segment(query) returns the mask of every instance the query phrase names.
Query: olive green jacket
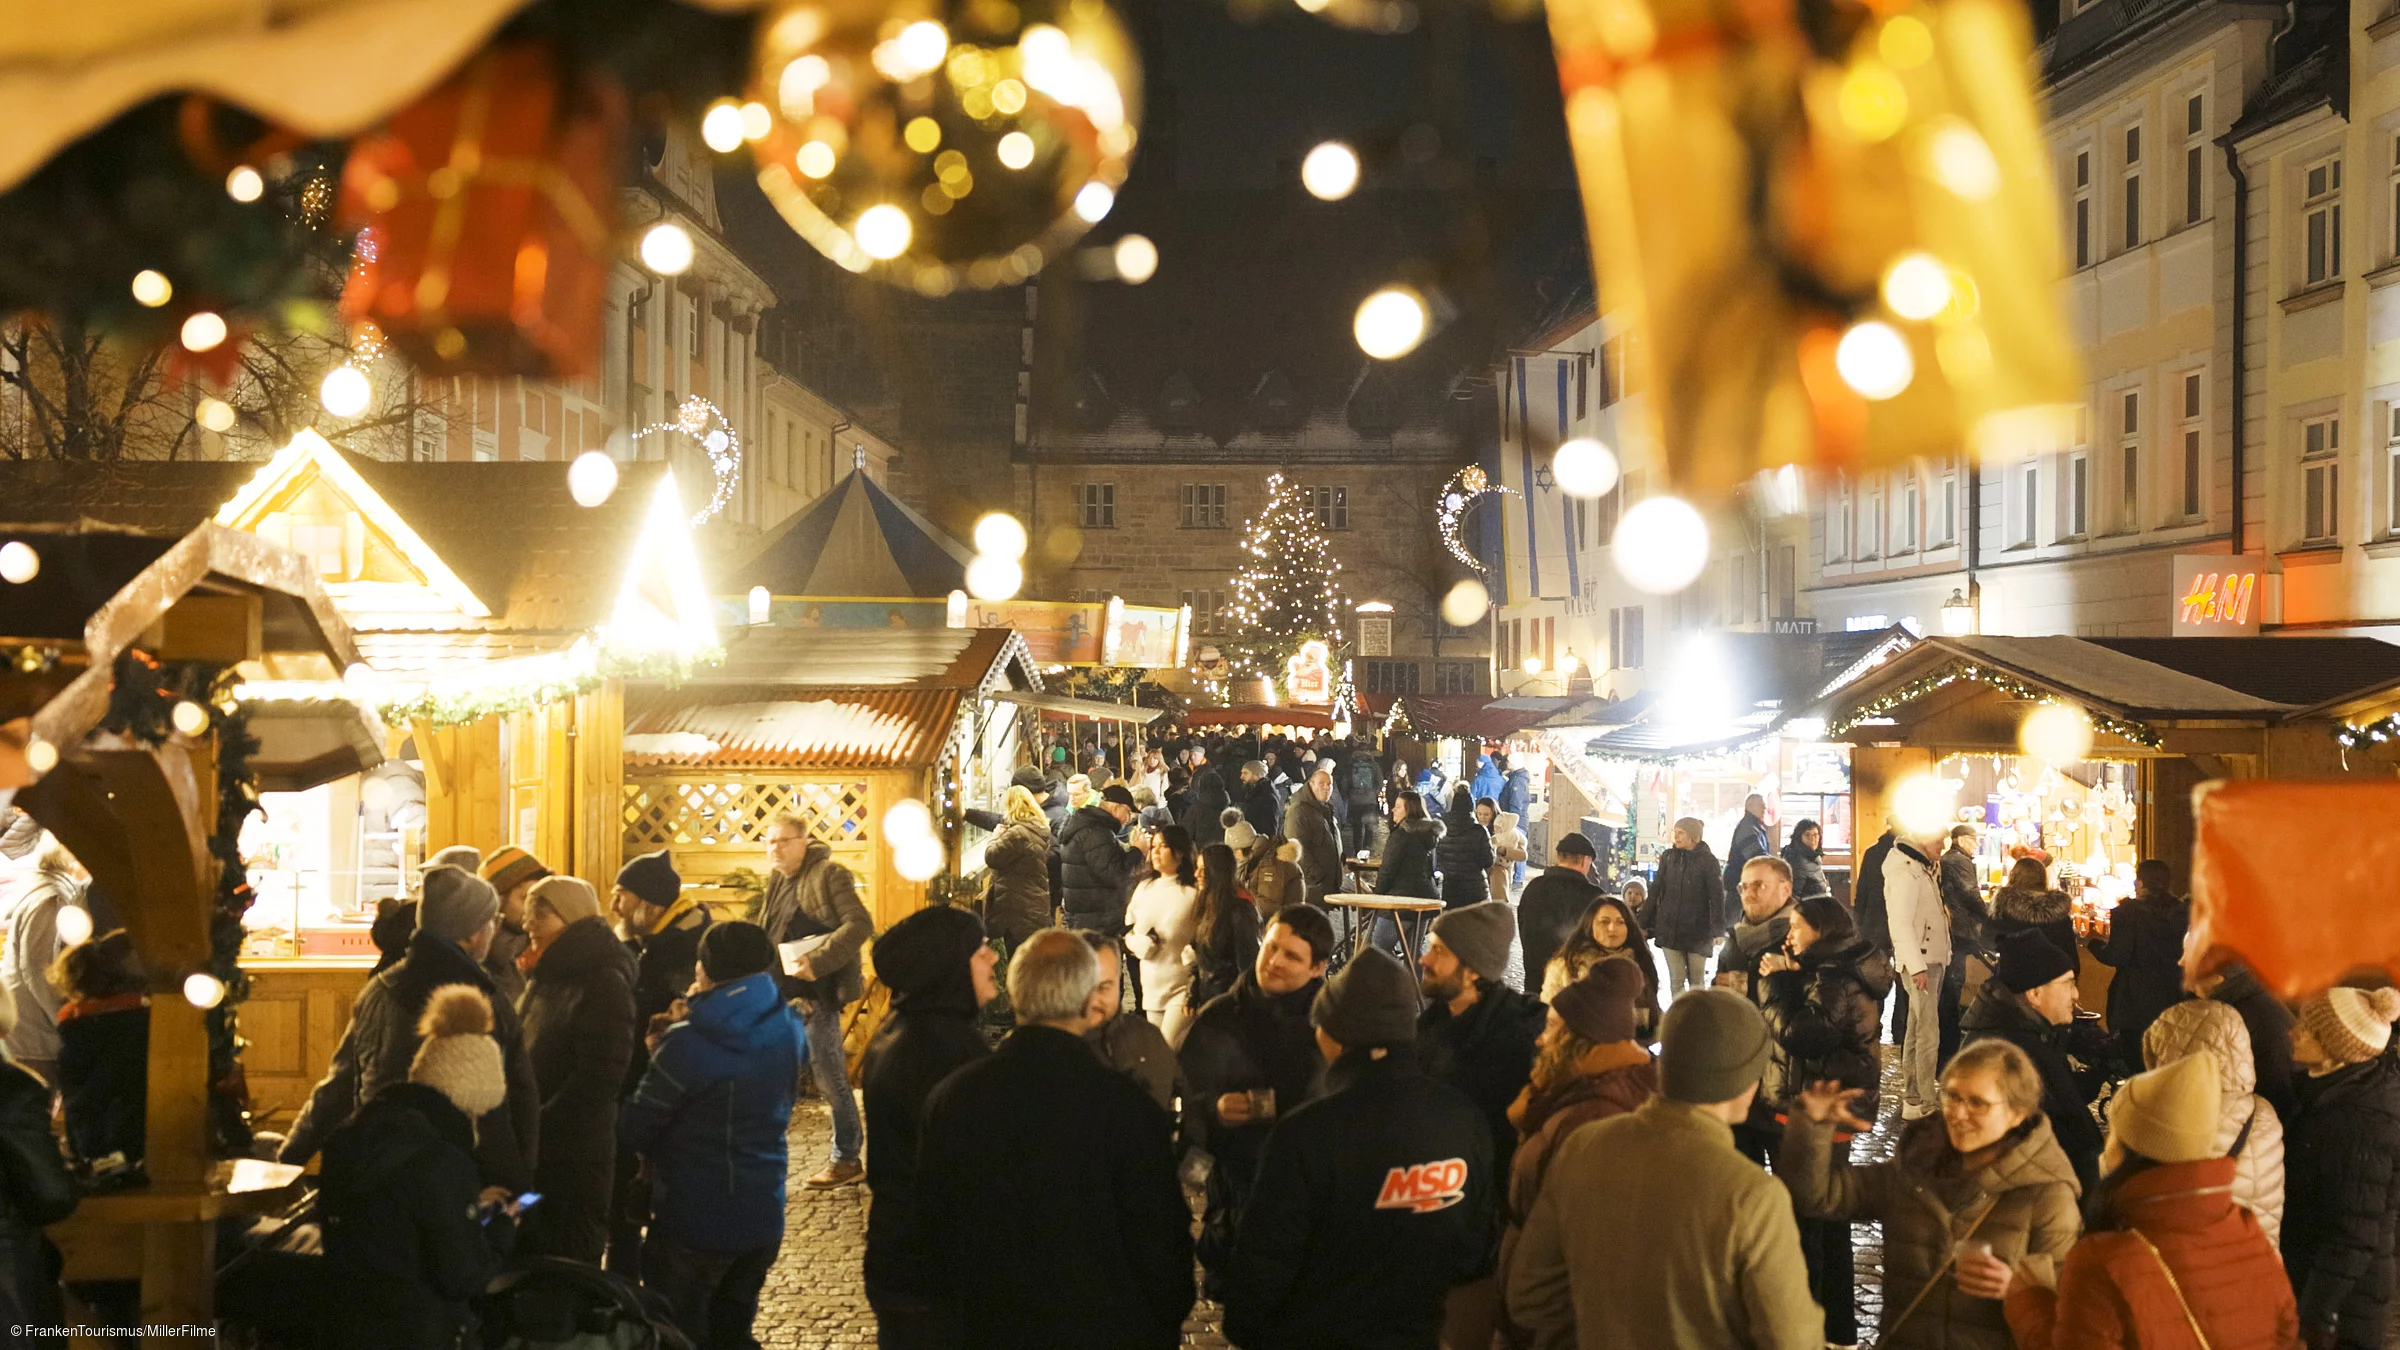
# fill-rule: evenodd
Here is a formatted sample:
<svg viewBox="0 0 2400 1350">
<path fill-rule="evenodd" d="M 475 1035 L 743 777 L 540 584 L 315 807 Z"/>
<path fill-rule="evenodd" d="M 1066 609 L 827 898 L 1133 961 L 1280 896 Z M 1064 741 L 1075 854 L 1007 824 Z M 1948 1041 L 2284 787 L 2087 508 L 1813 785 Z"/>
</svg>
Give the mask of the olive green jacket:
<svg viewBox="0 0 2400 1350">
<path fill-rule="evenodd" d="M 1657 1350 L 1661 1347 L 1707 1347 L 1729 1350 L 1823 1350 L 1823 1313 L 1811 1296 L 1789 1195 L 1784 1186 L 1735 1150 L 1730 1125 L 1687 1104 L 1657 1097 L 1634 1112 L 1584 1126 L 1558 1145 L 1540 1193 L 1511 1257 L 1506 1292 L 1509 1316 L 1541 1346 L 1599 1350 Z"/>
</svg>

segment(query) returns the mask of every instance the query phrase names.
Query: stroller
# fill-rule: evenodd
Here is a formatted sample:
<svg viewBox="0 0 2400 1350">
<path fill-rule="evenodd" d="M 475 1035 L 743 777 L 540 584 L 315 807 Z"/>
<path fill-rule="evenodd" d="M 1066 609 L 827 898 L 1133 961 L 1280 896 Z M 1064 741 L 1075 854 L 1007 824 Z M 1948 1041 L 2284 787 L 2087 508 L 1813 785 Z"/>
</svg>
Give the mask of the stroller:
<svg viewBox="0 0 2400 1350">
<path fill-rule="evenodd" d="M 526 1257 L 513 1260 L 475 1303 L 482 1323 L 481 1343 L 485 1350 L 694 1350 L 688 1338 L 676 1327 L 663 1300 L 622 1277 L 583 1263 L 557 1257 Z"/>
</svg>

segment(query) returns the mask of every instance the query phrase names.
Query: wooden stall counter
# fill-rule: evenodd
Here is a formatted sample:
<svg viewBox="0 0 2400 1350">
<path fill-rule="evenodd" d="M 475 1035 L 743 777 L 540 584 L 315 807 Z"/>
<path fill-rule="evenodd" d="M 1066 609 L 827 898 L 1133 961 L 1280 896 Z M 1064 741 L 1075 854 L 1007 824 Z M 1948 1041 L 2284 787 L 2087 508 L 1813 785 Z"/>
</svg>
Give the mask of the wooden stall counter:
<svg viewBox="0 0 2400 1350">
<path fill-rule="evenodd" d="M 254 1125 L 259 1129 L 287 1130 L 317 1082 L 321 1080 L 348 1024 L 356 998 L 376 966 L 376 956 L 247 957 L 240 963 L 251 982 L 250 996 L 239 1008 L 239 1030 L 246 1043 L 242 1061 L 252 1104 Z"/>
</svg>

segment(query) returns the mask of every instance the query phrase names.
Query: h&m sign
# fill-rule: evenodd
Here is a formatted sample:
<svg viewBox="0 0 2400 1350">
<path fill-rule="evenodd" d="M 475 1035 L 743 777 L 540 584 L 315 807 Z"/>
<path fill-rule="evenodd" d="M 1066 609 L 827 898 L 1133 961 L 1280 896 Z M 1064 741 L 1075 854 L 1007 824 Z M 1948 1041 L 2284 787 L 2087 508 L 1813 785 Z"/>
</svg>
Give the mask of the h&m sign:
<svg viewBox="0 0 2400 1350">
<path fill-rule="evenodd" d="M 2261 559 L 2236 555 L 2177 555 L 2173 560 L 2171 603 L 2174 608 L 2172 633 L 2177 636 L 2256 636 L 2266 601 L 2267 576 Z"/>
</svg>

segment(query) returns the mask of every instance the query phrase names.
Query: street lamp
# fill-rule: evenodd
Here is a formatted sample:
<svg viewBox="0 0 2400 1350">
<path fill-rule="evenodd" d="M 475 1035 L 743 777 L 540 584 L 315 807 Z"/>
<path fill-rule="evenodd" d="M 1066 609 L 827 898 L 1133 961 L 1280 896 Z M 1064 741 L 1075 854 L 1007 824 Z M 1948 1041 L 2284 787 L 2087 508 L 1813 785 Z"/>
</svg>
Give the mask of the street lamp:
<svg viewBox="0 0 2400 1350">
<path fill-rule="evenodd" d="M 1975 631 L 1976 608 L 1963 589 L 1955 588 L 1941 608 L 1941 626 L 1945 635 L 1954 636 L 1972 635 Z"/>
</svg>

